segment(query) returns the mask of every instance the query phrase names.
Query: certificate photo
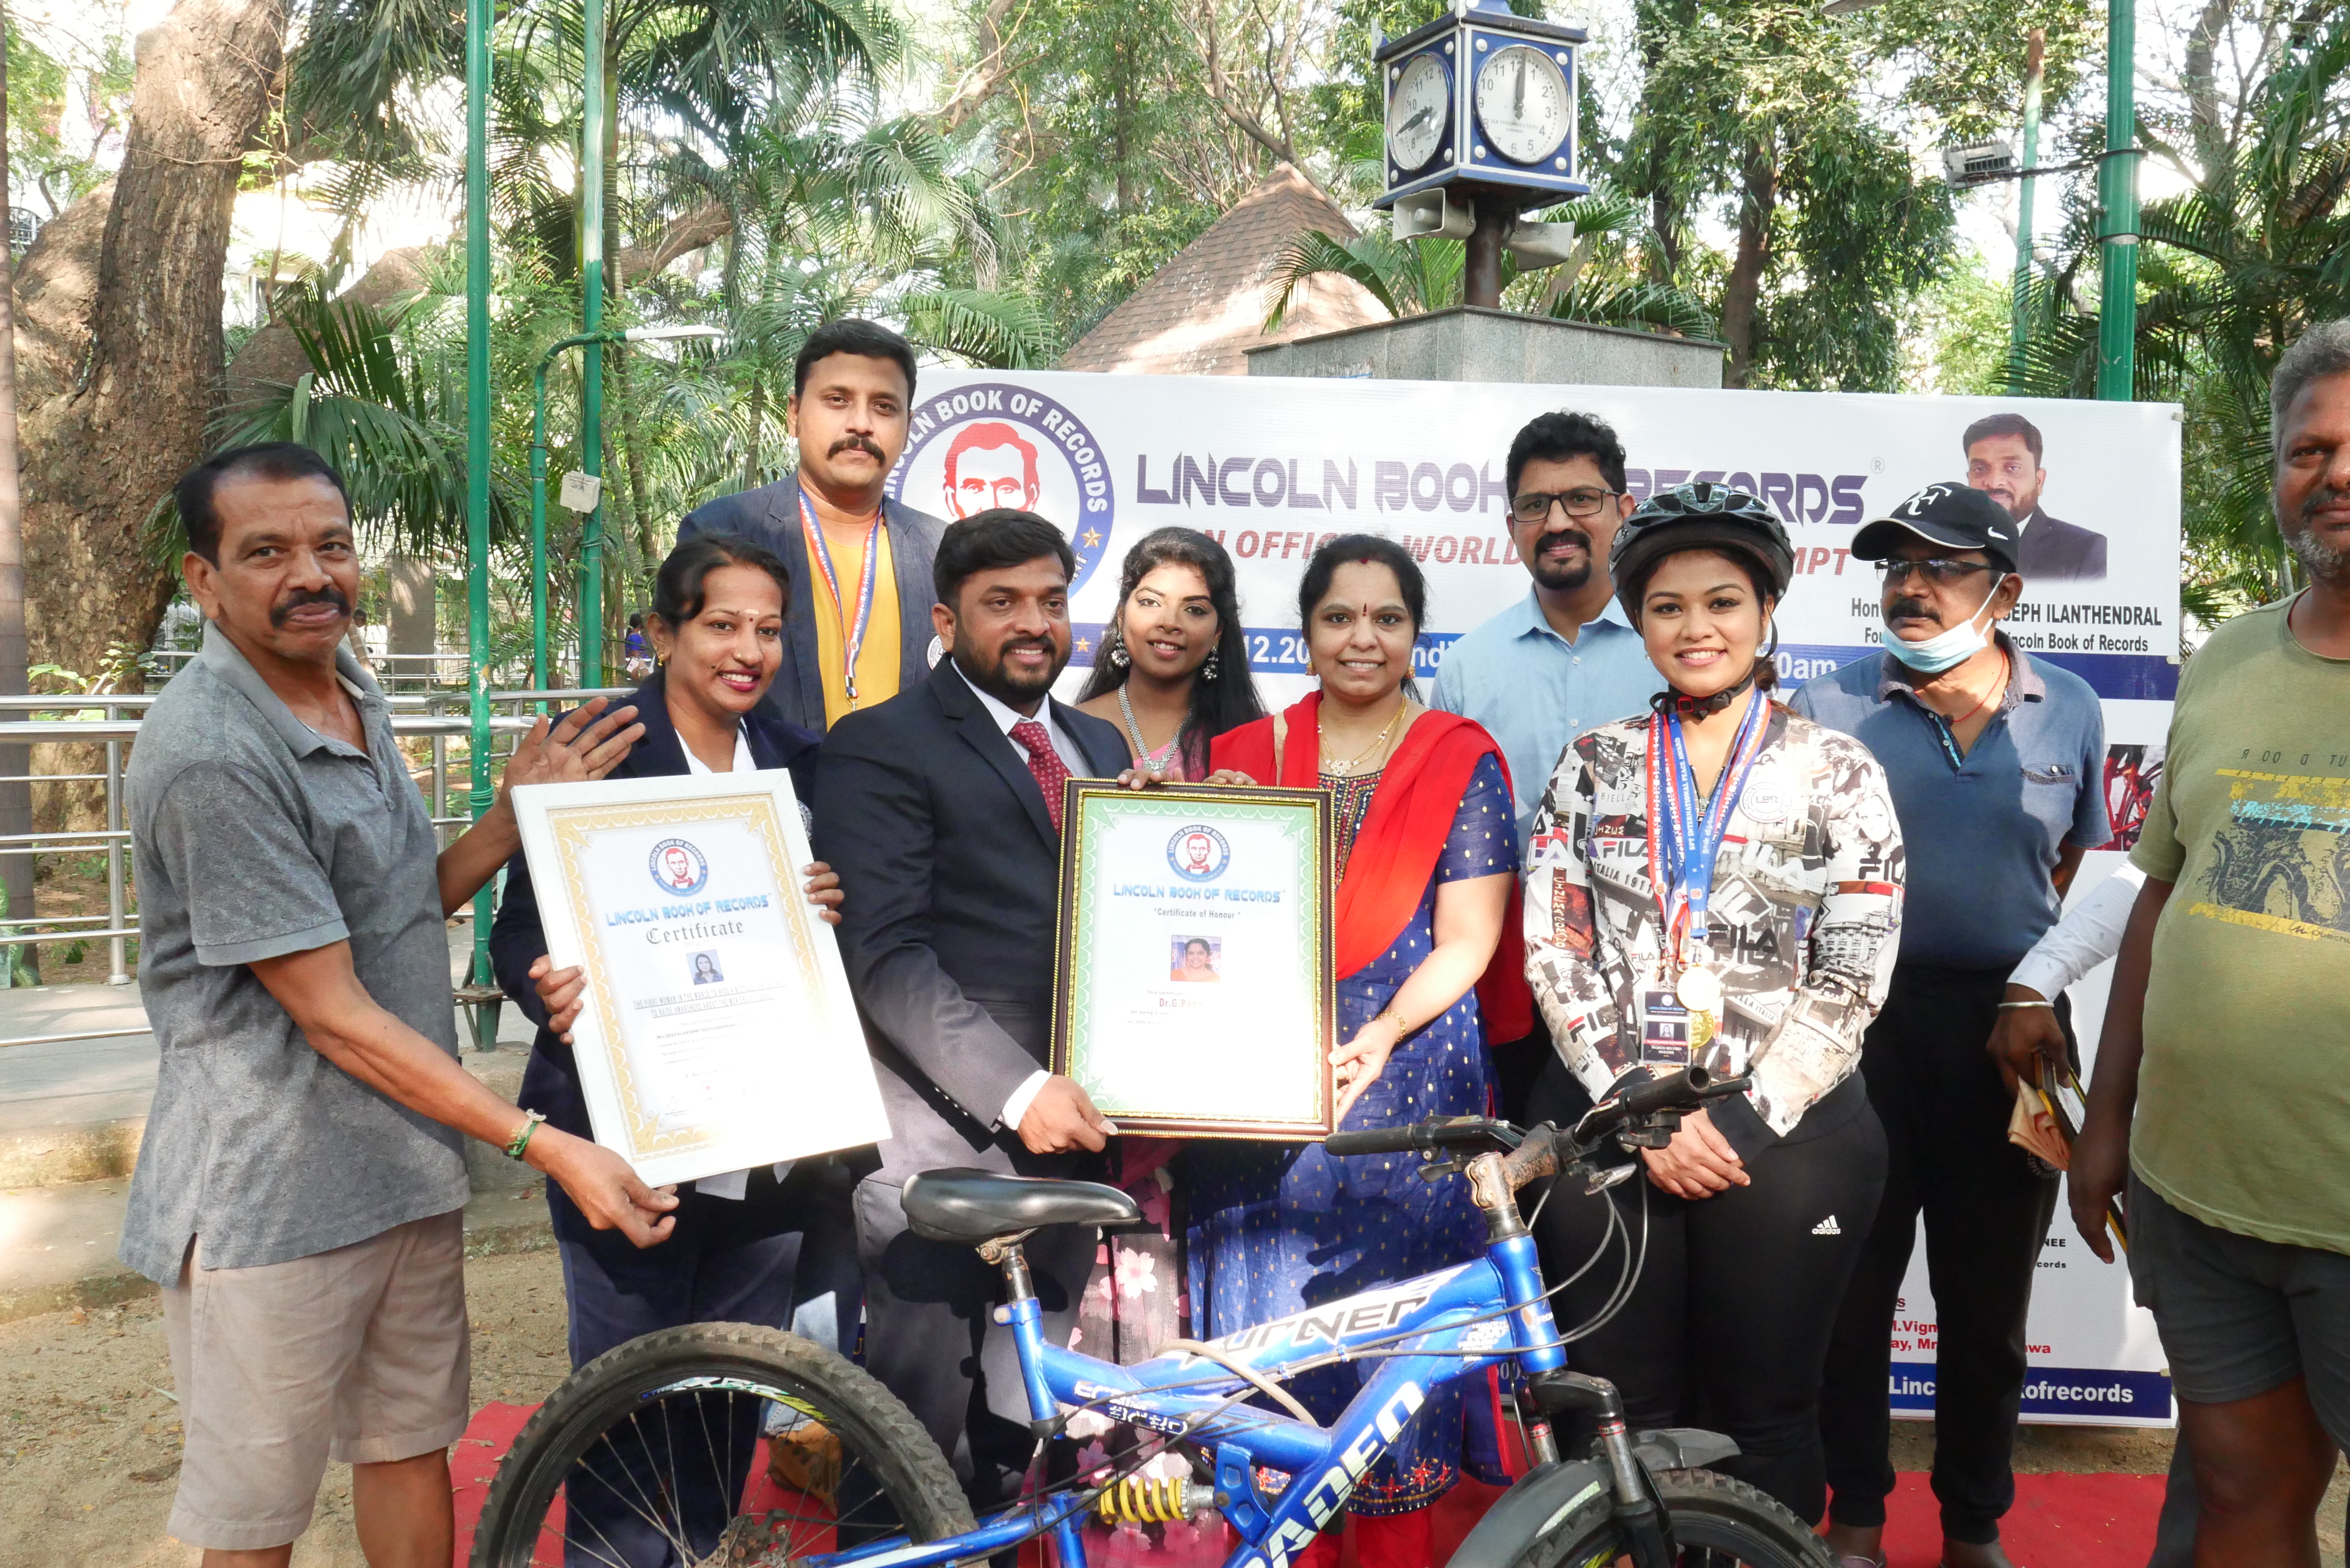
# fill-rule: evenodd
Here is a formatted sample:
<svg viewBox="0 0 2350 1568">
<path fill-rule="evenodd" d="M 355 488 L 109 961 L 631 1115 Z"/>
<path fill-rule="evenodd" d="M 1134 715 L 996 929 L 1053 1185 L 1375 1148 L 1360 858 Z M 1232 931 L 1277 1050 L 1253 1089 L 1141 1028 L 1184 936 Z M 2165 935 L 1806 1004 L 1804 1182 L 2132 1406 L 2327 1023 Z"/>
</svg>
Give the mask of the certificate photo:
<svg viewBox="0 0 2350 1568">
<path fill-rule="evenodd" d="M 1313 1138 L 1330 1131 L 1333 988 L 1330 936 L 1328 797 L 1323 792 L 1171 785 L 1137 792 L 1091 780 L 1066 785 L 1055 1037 L 1055 1068 L 1079 1082 L 1102 1113 L 1128 1131 L 1270 1138 Z"/>
<path fill-rule="evenodd" d="M 801 895 L 802 868 L 813 858 L 787 773 L 764 771 L 518 788 L 513 796 L 555 963 L 583 968 L 588 985 L 573 1033 L 575 1056 L 596 1139 L 628 1158 L 649 1184 L 684 1181 L 876 1141 L 888 1136 L 887 1120 L 833 934 Z"/>
</svg>

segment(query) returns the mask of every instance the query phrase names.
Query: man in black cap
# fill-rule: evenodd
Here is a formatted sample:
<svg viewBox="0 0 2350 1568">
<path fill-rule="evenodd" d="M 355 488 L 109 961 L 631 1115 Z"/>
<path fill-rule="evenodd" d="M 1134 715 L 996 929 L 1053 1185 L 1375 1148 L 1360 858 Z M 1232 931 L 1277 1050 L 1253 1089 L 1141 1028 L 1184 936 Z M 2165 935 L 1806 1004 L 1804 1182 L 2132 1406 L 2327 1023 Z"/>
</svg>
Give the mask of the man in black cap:
<svg viewBox="0 0 2350 1568">
<path fill-rule="evenodd" d="M 1890 995 L 1865 1038 L 1862 1073 L 1887 1134 L 1889 1168 L 1884 1196 L 1839 1316 L 1824 1380 L 1821 1418 L 1831 1490 L 1829 1546 L 1844 1564 L 1881 1564 L 1885 1500 L 1896 1480 L 1887 1451 L 1892 1323 L 1921 1212 L 1938 1324 L 1913 1352 L 1935 1362 L 1935 1490 L 1941 1505 L 1944 1568 L 2008 1568 L 1997 1525 L 2014 1500 L 2010 1457 L 2026 1371 L 2025 1326 L 2035 1262 L 2055 1202 L 2057 1179 L 2005 1137 L 2015 1096 L 1986 1046 L 2003 1006 L 2054 1007 L 2069 1044 L 2068 1004 L 2008 987 L 2008 974 L 2051 926 L 2083 852 L 2111 838 L 2101 786 L 2105 742 L 2099 700 L 2078 676 L 2033 659 L 1996 628 L 2022 595 L 2014 521 L 1985 493 L 1958 482 L 1930 486 L 1858 532 L 1853 555 L 1880 566 L 1883 652 L 1809 681 L 1791 700 L 1795 711 L 1862 740 L 1886 770 L 1908 855 L 1907 898 Z"/>
</svg>

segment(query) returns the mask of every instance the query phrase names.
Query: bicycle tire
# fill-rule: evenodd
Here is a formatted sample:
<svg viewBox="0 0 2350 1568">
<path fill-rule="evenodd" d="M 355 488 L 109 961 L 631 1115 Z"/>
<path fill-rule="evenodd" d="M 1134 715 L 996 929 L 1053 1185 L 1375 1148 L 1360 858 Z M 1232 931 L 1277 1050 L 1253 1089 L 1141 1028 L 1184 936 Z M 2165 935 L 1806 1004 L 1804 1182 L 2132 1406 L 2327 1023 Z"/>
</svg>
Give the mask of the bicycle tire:
<svg viewBox="0 0 2350 1568">
<path fill-rule="evenodd" d="M 1835 1568 L 1824 1542 L 1783 1505 L 1753 1487 L 1710 1469 L 1654 1471 L 1651 1478 L 1669 1513 L 1681 1568 Z M 1613 1498 L 1604 1491 L 1583 1502 L 1565 1520 L 1528 1544 L 1511 1568 L 1609 1568 L 1630 1551 L 1613 1517 Z"/>
<path fill-rule="evenodd" d="M 748 1324 L 711 1323 L 659 1331 L 618 1346 L 573 1373 L 530 1417 L 500 1465 L 484 1502 L 470 1560 L 473 1568 L 530 1568 L 562 1561 L 565 1552 L 542 1552 L 550 1517 L 576 1467 L 596 1456 L 598 1443 L 621 1455 L 608 1435 L 626 1422 L 629 1451 L 651 1454 L 641 1417 L 661 1401 L 660 1438 L 671 1457 L 677 1423 L 665 1401 L 691 1402 L 704 1438 L 710 1438 L 709 1401 L 723 1395 L 729 1419 L 740 1418 L 733 1401 L 746 1398 L 763 1417 L 769 1404 L 785 1404 L 829 1429 L 841 1444 L 842 1471 L 833 1483 L 836 1501 L 847 1472 L 862 1465 L 894 1518 L 889 1524 L 923 1542 L 975 1529 L 970 1504 L 934 1441 L 899 1400 L 876 1379 L 837 1354 L 787 1333 Z M 721 1543 L 702 1555 L 679 1549 L 689 1561 L 761 1560 L 743 1549 L 752 1532 L 777 1529 L 775 1513 L 745 1527 L 738 1483 Z M 567 1509 L 556 1546 L 573 1546 L 589 1562 L 626 1564 L 569 1532 L 574 1511 Z M 630 1509 L 658 1528 L 664 1522 L 632 1503 Z"/>
</svg>

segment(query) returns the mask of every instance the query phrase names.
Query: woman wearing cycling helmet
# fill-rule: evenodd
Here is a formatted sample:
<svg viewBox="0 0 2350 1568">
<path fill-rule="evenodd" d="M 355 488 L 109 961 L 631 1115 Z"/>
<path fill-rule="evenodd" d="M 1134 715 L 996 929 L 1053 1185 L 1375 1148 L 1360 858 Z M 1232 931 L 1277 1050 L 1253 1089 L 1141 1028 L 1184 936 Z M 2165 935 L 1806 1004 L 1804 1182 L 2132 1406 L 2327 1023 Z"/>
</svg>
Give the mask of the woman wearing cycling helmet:
<svg viewBox="0 0 2350 1568">
<path fill-rule="evenodd" d="M 1607 724 L 1576 740 L 1561 757 L 1534 822 L 1524 898 L 1529 978 L 1556 1047 L 1534 1094 L 1530 1115 L 1565 1125 L 1625 1079 L 1695 1065 L 1750 1078 L 1745 1091 L 1684 1117 L 1666 1146 L 1638 1150 L 1643 1174 L 1595 1199 L 1562 1189 L 1542 1208 L 1536 1228 L 1549 1279 L 1582 1275 L 1556 1303 L 1562 1327 L 1605 1320 L 1575 1346 L 1575 1366 L 1618 1384 L 1633 1428 L 1700 1424 L 1736 1439 L 1742 1455 L 1718 1466 L 1815 1521 L 1825 1505 L 1815 1401 L 1830 1331 L 1885 1178 L 1884 1136 L 1857 1075 L 1863 1031 L 1883 1000 L 1894 961 L 1904 862 L 1883 772 L 1863 746 L 1773 703 L 1769 627 L 1793 568 L 1787 536 L 1764 502 L 1721 485 L 1697 483 L 1649 498 L 1624 523 L 1610 553 L 1616 592 L 1666 685 L 1646 713 Z M 1584 1265 L 1610 1242 L 1627 1250 Z"/>
</svg>

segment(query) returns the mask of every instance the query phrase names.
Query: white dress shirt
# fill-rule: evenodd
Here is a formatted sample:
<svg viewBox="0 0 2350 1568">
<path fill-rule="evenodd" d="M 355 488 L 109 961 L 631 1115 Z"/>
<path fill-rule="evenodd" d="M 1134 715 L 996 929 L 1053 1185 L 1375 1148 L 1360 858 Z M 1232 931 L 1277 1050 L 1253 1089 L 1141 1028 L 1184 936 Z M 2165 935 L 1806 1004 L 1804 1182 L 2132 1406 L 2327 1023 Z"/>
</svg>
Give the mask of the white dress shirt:
<svg viewBox="0 0 2350 1568">
<path fill-rule="evenodd" d="M 957 665 L 954 672 L 962 679 L 1008 740 L 1015 724 L 1034 720 L 1043 721 L 1056 754 L 1074 777 L 1093 777 L 1093 769 L 1076 744 L 1053 715 L 1049 699 L 1041 703 L 1036 713 L 1021 713 L 971 681 Z M 1027 752 L 1015 739 L 1013 742 L 1024 763 L 1027 760 Z"/>
<path fill-rule="evenodd" d="M 746 1196 L 749 1169 L 745 1168 L 697 1179 L 691 1186 L 702 1194 L 741 1202 Z M 756 771 L 744 730 L 738 724 L 730 772 L 743 773 Z M 708 775 L 714 772 L 680 738 L 690 775 Z M 776 1162 L 772 1168 L 778 1183 L 785 1179 L 795 1161 Z"/>
<path fill-rule="evenodd" d="M 2119 868 L 2082 897 L 2017 964 L 2007 983 L 2024 986 L 2051 1000 L 2116 953 L 2146 873 L 2126 860 Z"/>
<path fill-rule="evenodd" d="M 954 669 L 1008 740 L 1014 725 L 1035 718 L 1043 721 L 1056 754 L 1074 777 L 1094 776 L 1092 766 L 1054 715 L 1049 697 L 1040 704 L 1038 713 L 1022 714 L 982 689 L 955 664 Z M 1026 1078 L 1003 1105 L 997 1125 L 1015 1128 L 1035 1098 L 1052 1075 L 1041 1068 Z M 1011 742 L 1025 763 L 1028 753 L 1015 739 Z"/>
</svg>

